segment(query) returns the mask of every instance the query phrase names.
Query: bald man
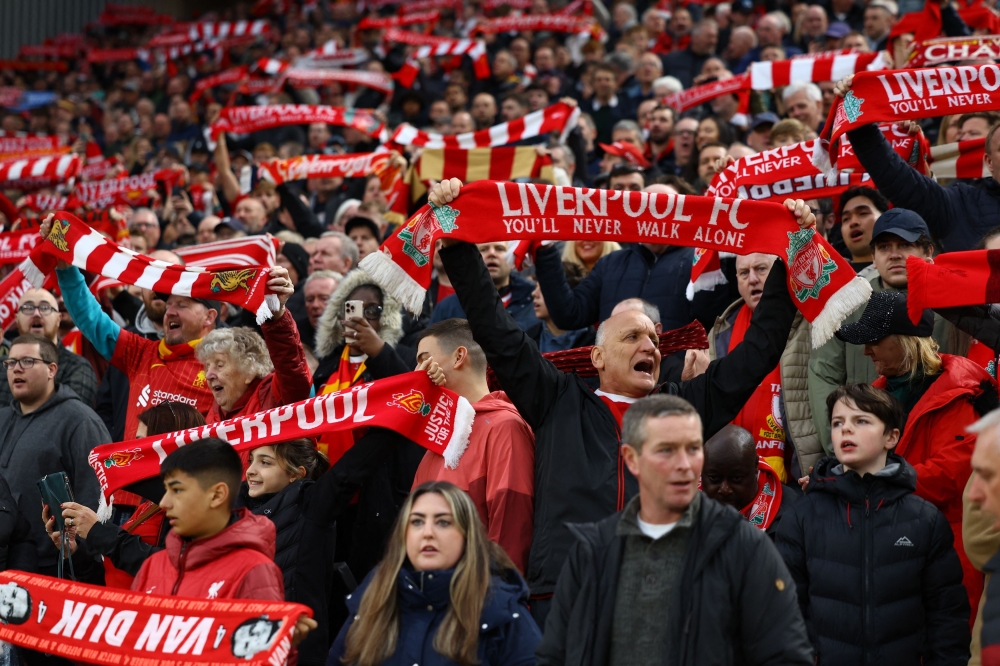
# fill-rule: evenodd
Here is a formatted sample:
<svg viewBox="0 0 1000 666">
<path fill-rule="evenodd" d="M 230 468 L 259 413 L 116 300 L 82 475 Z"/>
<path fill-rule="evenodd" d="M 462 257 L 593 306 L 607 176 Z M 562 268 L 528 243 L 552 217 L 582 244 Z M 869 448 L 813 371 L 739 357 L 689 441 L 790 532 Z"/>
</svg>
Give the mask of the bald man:
<svg viewBox="0 0 1000 666">
<path fill-rule="evenodd" d="M 598 521 L 620 510 L 637 491 L 636 479 L 626 470 L 620 451 L 622 417 L 631 404 L 640 398 L 659 392 L 679 395 L 693 404 L 700 414 L 705 434 L 710 436 L 730 422 L 779 358 L 796 312 L 787 290 L 783 263 L 774 268 L 745 344 L 725 358 L 709 365 L 706 373 L 686 382 L 658 385 L 661 358 L 655 324 L 644 312 L 628 309 L 601 322 L 590 358 L 599 376 L 599 390 L 593 391 L 575 374 L 564 374 L 543 356 L 511 317 L 476 246 L 446 239 L 440 255 L 476 340 L 483 349 L 500 385 L 536 436 L 534 529 L 527 574 L 532 596 L 532 613 L 542 627 L 557 580 L 575 537 L 566 524 Z M 461 182 L 450 178 L 433 186 L 428 201 L 441 206 L 460 197 Z M 803 226 L 814 224 L 814 217 L 803 202 L 787 202 Z"/>
<path fill-rule="evenodd" d="M 44 289 L 30 289 L 21 296 L 15 321 L 20 336 L 30 333 L 41 335 L 54 343 L 59 351 L 58 368 L 55 378 L 56 385 L 64 384 L 70 387 L 88 407 L 94 407 L 97 388 L 97 380 L 95 372 L 90 363 L 82 357 L 63 347 L 59 341 L 59 330 L 60 316 L 57 299 L 52 293 Z M 0 406 L 7 406 L 13 398 L 8 381 L 1 381 L 0 386 Z M 1 358 L 6 358 L 9 352 L 9 345 L 5 341 L 0 349 Z"/>
<path fill-rule="evenodd" d="M 711 498 L 735 508 L 756 527 L 766 532 L 772 539 L 781 516 L 801 493 L 797 485 L 783 485 L 772 468 L 758 456 L 754 437 L 744 428 L 731 424 L 724 427 L 704 444 L 704 465 L 701 478 L 702 491 Z"/>
</svg>

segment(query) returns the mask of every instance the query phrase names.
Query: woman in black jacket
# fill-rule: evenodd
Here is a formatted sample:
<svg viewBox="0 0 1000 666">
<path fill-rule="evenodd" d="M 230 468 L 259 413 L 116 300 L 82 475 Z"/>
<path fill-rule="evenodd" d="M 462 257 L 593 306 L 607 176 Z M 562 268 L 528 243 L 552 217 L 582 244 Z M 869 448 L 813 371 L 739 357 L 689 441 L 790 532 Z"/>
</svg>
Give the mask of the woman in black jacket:
<svg viewBox="0 0 1000 666">
<path fill-rule="evenodd" d="M 828 399 L 832 425 L 831 434 L 836 456 L 820 459 L 809 478 L 806 495 L 793 506 L 778 526 L 775 543 L 795 580 L 799 601 L 819 664 L 965 665 L 969 658 L 969 606 L 951 529 L 942 512 L 914 494 L 917 478 L 913 467 L 891 451 L 898 441 L 904 418 L 901 404 L 887 392 L 864 385 L 849 385 L 835 390 Z"/>
</svg>

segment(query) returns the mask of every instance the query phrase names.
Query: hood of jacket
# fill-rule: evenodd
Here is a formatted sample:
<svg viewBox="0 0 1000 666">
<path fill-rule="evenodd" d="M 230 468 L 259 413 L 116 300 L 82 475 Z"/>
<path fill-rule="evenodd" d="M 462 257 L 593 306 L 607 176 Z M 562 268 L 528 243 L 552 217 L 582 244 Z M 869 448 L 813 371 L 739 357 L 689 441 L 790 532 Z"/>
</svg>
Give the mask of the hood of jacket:
<svg viewBox="0 0 1000 666">
<path fill-rule="evenodd" d="M 899 455 L 890 452 L 887 457 L 885 468 L 873 475 L 867 475 L 863 478 L 853 471 L 847 471 L 835 457 L 827 456 L 818 461 L 810 475 L 810 481 L 806 493 L 823 492 L 837 496 L 852 504 L 863 504 L 866 500 L 875 505 L 883 501 L 894 502 L 916 490 L 917 476 L 915 469 Z"/>
<path fill-rule="evenodd" d="M 11 405 L 16 417 L 27 418 L 38 418 L 44 413 L 52 411 L 55 408 L 69 401 L 76 400 L 82 402 L 76 392 L 66 384 L 56 384 L 54 393 L 49 399 L 33 412 L 29 414 L 22 414 L 20 403 L 16 400 L 12 400 Z M 61 418 L 61 416 L 53 415 L 57 418 Z"/>
<path fill-rule="evenodd" d="M 492 412 L 496 412 L 505 411 L 518 416 L 520 419 L 520 415 L 517 410 L 504 391 L 495 391 L 488 394 L 472 405 L 477 415 Z"/>
<path fill-rule="evenodd" d="M 387 344 L 395 346 L 403 336 L 401 304 L 378 285 L 370 275 L 358 267 L 348 273 L 331 296 L 317 326 L 315 352 L 318 358 L 329 356 L 336 348 L 344 342 L 344 331 L 340 322 L 345 302 L 353 291 L 363 286 L 370 286 L 376 289 L 382 294 L 383 310 L 380 321 L 381 325 L 379 336 Z"/>
<path fill-rule="evenodd" d="M 252 514 L 246 507 L 234 510 L 237 519 L 216 535 L 202 540 L 189 541 L 180 537 L 172 529 L 168 534 L 166 541 L 166 549 L 171 562 L 175 568 L 180 569 L 180 559 L 182 550 L 186 550 L 185 569 L 190 570 L 212 563 L 233 550 L 244 549 L 256 550 L 273 561 L 275 554 L 276 530 L 274 523 L 265 516 Z"/>
</svg>

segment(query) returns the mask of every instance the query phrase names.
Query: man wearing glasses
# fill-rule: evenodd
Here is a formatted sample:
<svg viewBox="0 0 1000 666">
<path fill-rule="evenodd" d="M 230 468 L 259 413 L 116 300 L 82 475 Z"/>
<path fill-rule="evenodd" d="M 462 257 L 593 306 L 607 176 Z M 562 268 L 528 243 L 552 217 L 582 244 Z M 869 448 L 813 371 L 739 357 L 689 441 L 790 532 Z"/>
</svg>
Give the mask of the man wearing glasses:
<svg viewBox="0 0 1000 666">
<path fill-rule="evenodd" d="M 46 289 L 32 289 L 25 292 L 19 301 L 16 318 L 18 335 L 33 334 L 41 335 L 55 344 L 58 349 L 58 370 L 55 377 L 55 384 L 69 386 L 89 408 L 95 405 L 97 383 L 95 371 L 87 360 L 63 347 L 59 343 L 59 331 L 60 315 L 56 298 Z M 5 380 L 0 385 L 0 406 L 5 407 L 11 402 L 12 397 L 11 388 Z M 9 352 L 5 343 L 0 350 L 0 356 L 7 356 Z"/>
<path fill-rule="evenodd" d="M 14 339 L 7 357 L 2 362 L 13 399 L 0 409 L 0 473 L 7 481 L 12 492 L 26 510 L 40 511 L 41 497 L 36 482 L 46 475 L 63 471 L 67 474 L 77 502 L 96 511 L 99 499 L 99 481 L 88 463 L 88 455 L 94 447 L 111 441 L 109 433 L 96 413 L 68 386 L 57 382 L 60 354 L 56 344 L 42 335 L 28 332 Z M 46 535 L 43 521 L 29 520 L 37 550 L 38 573 L 55 576 L 58 552 Z"/>
</svg>

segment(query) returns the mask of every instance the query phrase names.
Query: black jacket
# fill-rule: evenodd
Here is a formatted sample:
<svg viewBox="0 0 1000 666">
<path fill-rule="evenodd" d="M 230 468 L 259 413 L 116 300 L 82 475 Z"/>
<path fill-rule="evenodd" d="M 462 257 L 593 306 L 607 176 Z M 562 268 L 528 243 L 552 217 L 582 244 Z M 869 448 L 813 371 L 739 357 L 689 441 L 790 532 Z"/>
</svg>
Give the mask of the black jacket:
<svg viewBox="0 0 1000 666">
<path fill-rule="evenodd" d="M 29 507 L 23 503 L 20 507 L 4 476 L 0 476 L 0 570 L 16 570 L 32 572 L 36 571 L 37 550 L 32 537 L 31 525 L 25 515 L 28 510 L 37 510 L 34 505 Z"/>
<path fill-rule="evenodd" d="M 533 539 L 526 578 L 533 595 L 551 594 L 572 540 L 565 523 L 596 521 L 622 509 L 625 502 L 637 492 L 637 485 L 620 456 L 618 421 L 603 402 L 578 375 L 563 373 L 541 356 L 533 342 L 523 333 L 505 309 L 476 247 L 462 243 L 441 250 L 441 257 L 466 314 L 475 339 L 481 345 L 501 387 L 535 434 L 535 509 Z M 686 398 L 700 411 L 706 438 L 730 422 L 780 359 L 796 312 L 787 291 L 785 266 L 778 261 L 773 268 L 743 343 L 725 358 L 712 362 L 705 374 L 682 384 L 664 384 L 658 390 Z"/>
<path fill-rule="evenodd" d="M 664 630 L 669 636 L 670 666 L 701 665 L 813 665 L 812 657 L 805 626 L 795 600 L 795 588 L 790 575 L 769 538 L 734 510 L 702 494 L 678 587 L 671 602 L 670 621 Z M 569 526 L 575 540 L 562 571 L 537 654 L 539 665 L 596 666 L 608 663 L 618 579 L 625 548 L 625 538 L 616 535 L 620 512 L 599 522 Z"/>
<path fill-rule="evenodd" d="M 1000 224 L 1000 184 L 992 178 L 984 178 L 967 181 L 957 181 L 946 187 L 910 167 L 892 148 L 876 125 L 872 124 L 848 132 L 848 137 L 860 162 L 869 173 L 876 188 L 896 206 L 917 211 L 924 218 L 932 235 L 941 245 L 945 252 L 969 250 L 974 248 L 986 232 Z"/>
<path fill-rule="evenodd" d="M 514 273 L 510 274 L 510 302 L 507 307 L 507 311 L 523 330 L 527 330 L 539 321 L 534 313 L 534 304 L 532 294 L 536 285 Z M 430 319 L 431 324 L 453 318 L 467 318 L 456 295 L 451 295 L 440 302 L 434 309 Z"/>
<path fill-rule="evenodd" d="M 917 482 L 915 469 L 899 456 L 890 454 L 884 471 L 862 478 L 855 472 L 846 472 L 834 457 L 825 457 L 815 465 L 806 494 L 783 518 L 777 529 L 776 544 L 795 580 L 802 611 L 820 664 L 883 665 L 965 665 L 969 659 L 969 605 L 951 529 L 943 514 L 931 504 L 913 494 Z"/>
</svg>

